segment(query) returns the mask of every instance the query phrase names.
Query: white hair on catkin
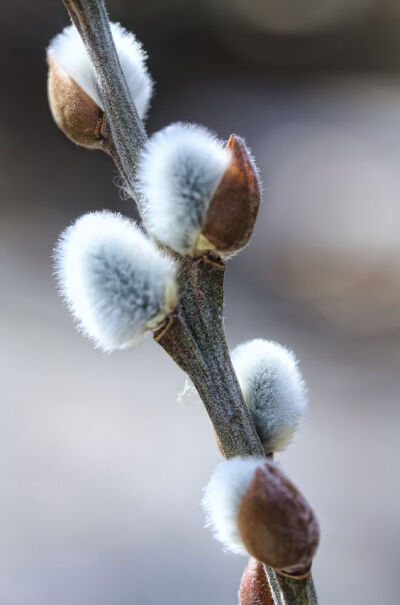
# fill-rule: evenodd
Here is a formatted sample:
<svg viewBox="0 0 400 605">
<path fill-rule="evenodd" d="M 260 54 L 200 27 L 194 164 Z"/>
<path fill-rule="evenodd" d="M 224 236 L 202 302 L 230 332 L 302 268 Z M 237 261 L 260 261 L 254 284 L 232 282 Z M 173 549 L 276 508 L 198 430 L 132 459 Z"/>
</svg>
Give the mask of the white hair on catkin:
<svg viewBox="0 0 400 605">
<path fill-rule="evenodd" d="M 265 463 L 265 458 L 259 457 L 235 457 L 218 464 L 215 469 L 209 482 L 204 489 L 204 495 L 202 501 L 202 505 L 206 515 L 206 526 L 210 528 L 214 535 L 229 551 L 239 554 L 248 555 L 240 534 L 237 521 L 238 513 L 242 498 L 253 479 L 255 471 Z"/>
<path fill-rule="evenodd" d="M 301 374 L 297 366 L 298 362 L 293 352 L 285 347 L 275 342 L 261 339 L 254 339 L 235 348 L 231 354 L 232 360 L 244 398 L 252 415 L 257 431 L 266 451 L 271 452 L 282 450 L 289 444 L 296 429 L 307 408 L 307 394 L 305 384 Z"/>
<path fill-rule="evenodd" d="M 159 250 L 130 219 L 107 211 L 88 213 L 81 217 L 62 234 L 55 250 L 56 272 L 61 293 L 76 320 L 79 329 L 95 342 L 96 346 L 107 352 L 117 349 L 122 349 L 134 344 L 147 329 L 155 326 L 176 304 L 175 276 L 175 262 Z"/>
<path fill-rule="evenodd" d="M 111 31 L 121 66 L 134 102 L 140 117 L 144 118 L 148 110 L 153 90 L 153 83 L 146 66 L 146 54 L 134 35 L 126 30 L 118 23 L 110 23 Z M 98 106 L 104 109 L 94 69 L 92 63 L 82 40 L 75 26 L 70 25 L 52 39 L 48 47 L 47 52 L 65 71 L 95 102 Z"/>
<path fill-rule="evenodd" d="M 224 144 L 204 128 L 198 125 L 183 123 L 175 123 L 153 135 L 145 148 L 140 162 L 138 174 L 141 189 L 145 199 L 144 218 L 147 230 L 157 239 L 181 254 L 190 253 L 200 232 L 203 219 L 211 198 L 230 160 L 230 153 L 225 149 Z"/>
</svg>

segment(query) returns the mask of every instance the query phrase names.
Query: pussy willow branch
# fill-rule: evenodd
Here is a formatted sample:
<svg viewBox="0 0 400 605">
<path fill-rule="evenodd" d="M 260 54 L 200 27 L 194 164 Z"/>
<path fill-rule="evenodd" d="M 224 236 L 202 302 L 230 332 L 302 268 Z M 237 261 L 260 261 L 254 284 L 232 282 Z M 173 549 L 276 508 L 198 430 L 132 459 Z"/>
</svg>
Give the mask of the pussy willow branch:
<svg viewBox="0 0 400 605">
<path fill-rule="evenodd" d="M 242 395 L 231 361 L 223 329 L 223 286 L 224 264 L 217 259 L 184 257 L 181 261 L 181 269 L 179 278 L 180 300 L 177 309 L 155 335 L 156 340 L 165 348 L 183 370 L 188 373 L 199 392 L 212 422 L 223 452 L 228 457 L 239 455 L 264 455 L 263 449 L 251 417 Z M 109 150 L 128 188 L 137 202 L 140 210 L 140 197 L 137 192 L 136 181 L 136 172 L 138 157 L 147 140 L 146 133 L 131 96 L 116 52 L 105 7 L 104 0 L 63 0 L 73 22 L 77 28 L 92 60 L 98 81 L 107 121 L 105 132 L 110 133 L 112 141 Z M 299 591 L 298 579 L 293 587 L 293 580 L 287 578 L 279 585 L 275 570 L 266 567 L 266 573 L 275 605 L 313 605 L 318 602 L 304 589 Z M 292 594 L 300 596 L 293 601 Z"/>
<path fill-rule="evenodd" d="M 99 85 L 100 92 L 116 153 L 115 162 L 120 171 L 129 191 L 136 200 L 140 208 L 140 198 L 136 185 L 136 168 L 139 155 L 147 140 L 147 135 L 142 122 L 139 117 L 123 74 L 113 40 L 104 0 L 63 0 L 73 22 L 80 34 L 94 66 Z"/>
</svg>

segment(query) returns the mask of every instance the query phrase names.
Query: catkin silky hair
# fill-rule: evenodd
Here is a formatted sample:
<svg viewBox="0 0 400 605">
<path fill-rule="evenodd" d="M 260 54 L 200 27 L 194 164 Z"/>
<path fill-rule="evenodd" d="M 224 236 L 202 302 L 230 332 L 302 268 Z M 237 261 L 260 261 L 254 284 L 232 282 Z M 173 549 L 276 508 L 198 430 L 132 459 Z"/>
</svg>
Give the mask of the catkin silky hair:
<svg viewBox="0 0 400 605">
<path fill-rule="evenodd" d="M 248 406 L 260 438 L 267 453 L 283 450 L 290 442 L 307 408 L 307 395 L 305 383 L 298 367 L 298 362 L 293 352 L 287 348 L 277 343 L 263 339 L 254 339 L 238 346 L 231 352 L 232 362 L 235 369 L 244 398 Z"/>
<path fill-rule="evenodd" d="M 117 349 L 126 348 L 139 339 L 146 330 L 154 328 L 172 309 L 176 303 L 175 262 L 155 247 L 134 222 L 117 214 L 105 211 L 86 214 L 79 219 L 62 234 L 55 251 L 56 271 L 60 290 L 81 331 L 95 342 L 96 346 L 108 352 Z"/>
<path fill-rule="evenodd" d="M 148 110 L 153 88 L 153 83 L 146 66 L 146 60 L 147 56 L 134 34 L 129 32 L 118 23 L 110 23 L 111 31 L 119 60 L 131 94 L 140 117 L 144 118 Z M 47 51 L 48 56 L 60 66 L 93 100 L 100 108 L 104 110 L 95 72 L 88 54 L 79 34 L 74 26 L 70 24 L 62 32 L 54 37 L 49 44 Z"/>
<path fill-rule="evenodd" d="M 203 127 L 193 124 L 175 123 L 153 135 L 143 152 L 139 168 L 139 179 L 144 199 L 144 220 L 147 229 L 155 238 L 181 254 L 192 253 L 200 233 L 204 217 L 212 196 L 230 160 L 230 153 L 225 149 L 224 144 Z"/>
</svg>

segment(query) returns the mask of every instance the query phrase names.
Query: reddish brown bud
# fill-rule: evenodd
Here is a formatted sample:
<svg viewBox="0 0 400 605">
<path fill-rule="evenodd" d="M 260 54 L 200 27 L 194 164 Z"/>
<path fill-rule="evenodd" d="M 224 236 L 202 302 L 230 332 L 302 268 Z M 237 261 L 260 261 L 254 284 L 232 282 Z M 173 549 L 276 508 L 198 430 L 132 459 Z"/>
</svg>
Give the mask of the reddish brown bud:
<svg viewBox="0 0 400 605">
<path fill-rule="evenodd" d="M 56 123 L 66 136 L 78 145 L 93 149 L 103 149 L 102 131 L 104 124 L 104 114 L 102 110 L 90 96 L 71 78 L 59 64 L 48 56 L 48 98 L 52 115 Z"/>
<path fill-rule="evenodd" d="M 238 511 L 238 527 L 244 544 L 250 555 L 269 566 L 279 570 L 283 570 L 293 573 L 304 571 L 309 568 L 319 542 L 319 526 L 314 514 L 308 503 L 293 484 L 283 475 L 275 465 L 267 461 L 256 470 L 253 479 L 243 497 Z"/>
<path fill-rule="evenodd" d="M 254 164 L 243 141 L 235 135 L 231 135 L 226 148 L 232 153 L 232 159 L 221 180 L 210 202 L 203 224 L 197 247 L 199 249 L 214 249 L 225 255 L 231 254 L 246 246 L 251 236 L 256 218 L 260 201 L 260 189 L 258 177 Z"/>
<path fill-rule="evenodd" d="M 274 603 L 266 575 L 264 569 L 263 563 L 255 559 L 251 558 L 246 567 L 243 574 L 239 591 L 239 605 L 274 605 Z"/>
</svg>

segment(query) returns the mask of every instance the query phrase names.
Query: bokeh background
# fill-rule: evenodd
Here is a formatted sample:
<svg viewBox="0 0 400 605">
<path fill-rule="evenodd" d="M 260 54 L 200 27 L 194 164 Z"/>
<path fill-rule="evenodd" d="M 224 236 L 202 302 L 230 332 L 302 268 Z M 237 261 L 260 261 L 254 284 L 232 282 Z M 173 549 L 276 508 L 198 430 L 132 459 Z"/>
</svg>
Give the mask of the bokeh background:
<svg viewBox="0 0 400 605">
<path fill-rule="evenodd" d="M 292 447 L 280 457 L 282 466 L 313 504 L 322 525 L 322 542 L 313 568 L 322 605 L 395 603 L 399 601 L 400 309 L 400 10 L 397 0 L 109 0 L 110 16 L 136 32 L 149 52 L 149 65 L 158 87 L 147 125 L 150 133 L 175 120 L 201 121 L 226 139 L 232 131 L 245 136 L 258 160 L 266 193 L 251 246 L 231 261 L 227 272 L 226 329 L 230 345 L 261 335 L 294 347 L 310 390 L 310 412 Z M 176 401 L 185 377 L 149 337 L 135 349 L 105 357 L 77 334 L 58 297 L 52 276 L 51 251 L 59 232 L 84 211 L 107 207 L 134 216 L 133 202 L 119 198 L 114 168 L 106 156 L 74 147 L 52 124 L 46 101 L 45 45 L 68 22 L 61 0 L 17 0 L 0 4 L 0 180 L 1 362 L 0 399 L 0 605 L 189 605 L 233 605 L 245 560 L 224 553 L 204 528 L 200 502 L 202 488 L 219 458 L 206 414 L 195 398 Z"/>
</svg>

